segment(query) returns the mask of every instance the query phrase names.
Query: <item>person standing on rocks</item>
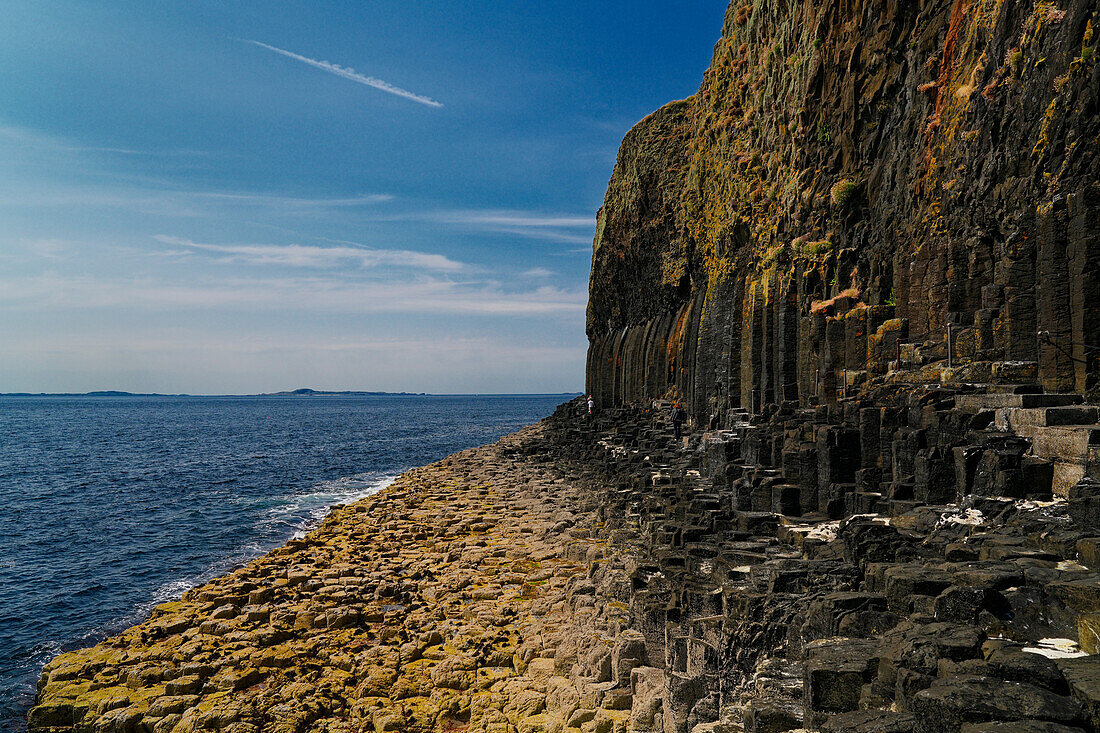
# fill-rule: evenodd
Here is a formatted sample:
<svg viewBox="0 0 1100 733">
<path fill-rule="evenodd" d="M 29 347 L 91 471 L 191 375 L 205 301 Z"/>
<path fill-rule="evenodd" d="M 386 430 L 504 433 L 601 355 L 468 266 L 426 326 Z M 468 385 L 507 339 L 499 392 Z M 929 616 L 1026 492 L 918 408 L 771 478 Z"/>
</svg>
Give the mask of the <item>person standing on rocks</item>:
<svg viewBox="0 0 1100 733">
<path fill-rule="evenodd" d="M 678 401 L 674 406 L 670 416 L 673 427 L 675 440 L 680 440 L 682 436 L 682 426 L 686 419 L 686 413 Z"/>
<path fill-rule="evenodd" d="M 587 400 L 587 413 L 590 418 L 594 415 L 594 406 L 595 408 L 593 397 L 590 395 L 588 395 Z"/>
</svg>

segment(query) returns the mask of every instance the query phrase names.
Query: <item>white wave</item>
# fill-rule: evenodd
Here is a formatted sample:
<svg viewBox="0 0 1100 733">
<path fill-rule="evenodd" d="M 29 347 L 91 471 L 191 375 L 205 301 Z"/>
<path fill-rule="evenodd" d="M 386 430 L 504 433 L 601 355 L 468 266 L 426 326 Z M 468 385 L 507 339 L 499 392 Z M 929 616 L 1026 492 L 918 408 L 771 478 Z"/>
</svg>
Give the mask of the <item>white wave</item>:
<svg viewBox="0 0 1100 733">
<path fill-rule="evenodd" d="M 155 606 L 180 599 L 184 593 L 232 570 L 262 555 L 280 542 L 300 538 L 321 522 L 334 506 L 351 503 L 375 494 L 393 484 L 399 474 L 382 474 L 375 472 L 355 475 L 318 483 L 305 493 L 280 497 L 284 503 L 269 509 L 267 522 L 271 522 L 272 529 L 281 525 L 284 532 L 263 534 L 282 534 L 281 538 L 272 543 L 249 542 L 197 572 L 165 582 L 144 602 L 137 605 L 127 613 L 103 625 L 86 631 L 77 642 L 77 646 L 90 645 L 147 619 Z M 49 648 L 42 651 L 36 663 L 43 664 L 58 654 L 64 647 L 53 642 L 48 642 Z"/>
<path fill-rule="evenodd" d="M 373 495 L 393 484 L 399 474 L 364 473 L 319 483 L 310 492 L 288 498 L 290 503 L 272 508 L 269 512 L 269 517 L 273 522 L 285 524 L 293 528 L 292 539 L 299 539 L 323 520 L 334 506 L 353 503 Z"/>
</svg>

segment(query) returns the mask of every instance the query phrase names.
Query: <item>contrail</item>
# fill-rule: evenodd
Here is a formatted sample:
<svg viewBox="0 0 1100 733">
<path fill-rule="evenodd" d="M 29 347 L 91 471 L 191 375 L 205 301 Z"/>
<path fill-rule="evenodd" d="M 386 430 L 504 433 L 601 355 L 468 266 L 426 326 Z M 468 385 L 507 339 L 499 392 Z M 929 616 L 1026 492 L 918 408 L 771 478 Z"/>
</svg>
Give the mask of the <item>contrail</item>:
<svg viewBox="0 0 1100 733">
<path fill-rule="evenodd" d="M 244 42 L 260 47 L 331 73 L 346 79 L 413 101 L 429 106 L 439 108 L 442 104 L 428 97 L 416 94 L 400 88 L 382 80 L 357 73 L 354 69 L 333 64 L 327 61 L 313 59 L 257 41 L 245 39 L 240 39 Z"/>
</svg>

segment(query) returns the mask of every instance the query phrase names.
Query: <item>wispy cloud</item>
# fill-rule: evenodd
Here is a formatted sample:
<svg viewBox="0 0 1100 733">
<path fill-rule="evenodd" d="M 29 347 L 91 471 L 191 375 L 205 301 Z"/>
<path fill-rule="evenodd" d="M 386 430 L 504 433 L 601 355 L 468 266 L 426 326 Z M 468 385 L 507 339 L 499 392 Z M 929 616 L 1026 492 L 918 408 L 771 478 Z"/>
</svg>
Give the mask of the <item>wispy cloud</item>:
<svg viewBox="0 0 1100 733">
<path fill-rule="evenodd" d="M 388 194 L 372 194 L 340 198 L 307 198 L 247 193 L 203 192 L 190 194 L 197 197 L 243 203 L 271 204 L 282 206 L 315 207 L 350 207 L 365 206 L 392 201 L 394 197 Z"/>
<path fill-rule="evenodd" d="M 361 74 L 349 67 L 345 67 L 322 60 L 317 60 L 283 49 L 253 40 L 241 39 L 243 42 L 263 48 L 357 83 L 372 87 L 381 91 L 425 105 L 437 108 L 443 107 L 441 103 L 430 98 L 400 88 L 382 80 Z"/>
<path fill-rule="evenodd" d="M 210 156 L 210 151 L 190 149 L 143 149 L 119 146 L 81 144 L 67 138 L 49 135 L 31 129 L 0 123 L 0 140 L 7 140 L 27 147 L 60 153 L 103 153 L 127 156 L 170 156 L 174 157 L 195 156 Z"/>
<path fill-rule="evenodd" d="M 108 336 L 96 334 L 55 335 L 36 332 L 20 334 L 22 341 L 46 352 L 111 353 L 121 349 L 138 353 L 178 349 L 185 344 L 202 341 L 205 347 L 220 352 L 252 353 L 262 355 L 293 352 L 315 355 L 319 353 L 380 353 L 403 365 L 461 356 L 509 351 L 512 362 L 528 366 L 540 359 L 558 357 L 584 358 L 584 346 L 544 343 L 538 338 L 533 339 L 534 343 L 520 343 L 499 337 L 434 335 L 428 338 L 412 338 L 390 337 L 366 338 L 351 336 L 336 338 L 289 334 L 265 334 L 264 339 L 246 339 L 233 334 L 226 336 L 208 329 L 150 328 L 135 331 L 128 328 Z M 404 358 L 406 354 L 415 355 L 415 359 Z"/>
<path fill-rule="evenodd" d="M 595 226 L 595 216 L 567 215 L 525 211 L 503 210 L 456 210 L 429 213 L 424 218 L 448 224 L 473 228 L 493 232 L 574 244 L 590 244 Z"/>
<path fill-rule="evenodd" d="M 527 212 L 505 211 L 455 211 L 440 214 L 441 219 L 451 222 L 475 225 L 532 228 L 591 228 L 595 226 L 595 216 L 544 215 Z"/>
<path fill-rule="evenodd" d="M 380 249 L 356 246 L 325 247 L 295 244 L 282 245 L 262 244 L 215 244 L 197 243 L 188 239 L 158 234 L 155 239 L 162 243 L 178 247 L 223 254 L 228 261 L 241 261 L 256 264 L 270 264 L 297 267 L 335 267 L 355 262 L 362 267 L 373 267 L 383 265 L 446 272 L 455 272 L 465 269 L 464 265 L 443 255 L 405 250 Z"/>
<path fill-rule="evenodd" d="M 541 278 L 553 276 L 555 274 L 546 268 L 536 267 L 523 272 L 523 275 L 527 277 L 537 278 Z"/>
<path fill-rule="evenodd" d="M 223 218 L 226 213 L 246 213 L 250 215 L 307 217 L 328 216 L 335 210 L 359 216 L 372 207 L 393 200 L 393 196 L 386 194 L 372 194 L 344 197 L 305 197 L 263 193 L 241 192 L 195 191 L 161 188 L 151 185 L 58 186 L 46 189 L 22 189 L 13 184 L 6 186 L 0 183 L 0 207 L 119 209 L 176 217 L 214 216 Z M 386 220 L 386 215 L 371 218 Z"/>
<path fill-rule="evenodd" d="M 445 279 L 423 277 L 361 281 L 347 281 L 321 277 L 295 278 L 229 278 L 217 281 L 181 282 L 149 277 L 109 278 L 44 273 L 40 275 L 0 277 L 0 305 L 27 311 L 58 311 L 108 309 L 177 311 L 181 309 L 253 311 L 267 313 L 291 311 L 296 313 L 409 314 L 509 317 L 558 316 L 580 317 L 584 313 L 587 293 L 546 287 L 510 293 L 490 283 L 460 283 Z"/>
<path fill-rule="evenodd" d="M 515 235 L 529 238 L 560 242 L 567 244 L 589 244 L 592 240 L 592 235 L 574 234 L 546 229 L 535 229 L 519 227 L 501 227 L 490 230 L 498 233 Z"/>
</svg>

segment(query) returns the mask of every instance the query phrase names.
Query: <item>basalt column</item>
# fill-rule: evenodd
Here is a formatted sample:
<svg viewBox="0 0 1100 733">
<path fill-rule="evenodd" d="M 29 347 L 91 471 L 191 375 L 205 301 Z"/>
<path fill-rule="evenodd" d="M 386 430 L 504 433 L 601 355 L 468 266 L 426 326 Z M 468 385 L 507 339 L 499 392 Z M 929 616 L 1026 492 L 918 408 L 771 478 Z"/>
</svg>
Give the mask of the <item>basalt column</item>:
<svg viewBox="0 0 1100 733">
<path fill-rule="evenodd" d="M 587 326 L 591 345 L 587 383 L 598 398 L 615 404 L 666 396 L 683 398 L 693 415 L 714 417 L 730 406 L 764 412 L 768 404 L 833 402 L 846 388 L 894 370 L 921 371 L 918 381 L 989 380 L 1000 374 L 1013 383 L 1037 383 L 1052 391 L 1096 391 L 1100 376 L 1100 75 L 1097 0 L 879 3 L 863 0 L 737 2 L 730 4 L 711 64 L 696 95 L 662 108 L 632 129 L 623 142 L 597 222 Z M 949 327 L 953 368 L 947 371 Z"/>
</svg>

